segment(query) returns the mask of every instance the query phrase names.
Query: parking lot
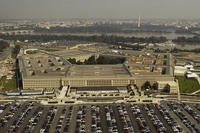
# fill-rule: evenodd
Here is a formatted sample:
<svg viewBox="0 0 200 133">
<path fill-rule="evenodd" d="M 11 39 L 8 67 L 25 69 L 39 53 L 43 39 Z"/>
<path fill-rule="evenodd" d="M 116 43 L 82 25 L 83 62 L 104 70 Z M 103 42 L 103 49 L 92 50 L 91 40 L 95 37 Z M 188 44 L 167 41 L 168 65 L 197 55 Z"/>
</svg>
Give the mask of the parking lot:
<svg viewBox="0 0 200 133">
<path fill-rule="evenodd" d="M 35 102 L 2 102 L 0 105 L 0 132 L 3 133 L 30 133 L 34 132 L 41 133 L 45 132 L 46 133 L 62 133 L 60 132 L 69 133 L 170 133 L 180 133 L 184 132 L 185 133 L 189 132 L 198 133 L 200 132 L 200 104 L 188 104 L 180 103 L 166 102 L 159 104 L 109 104 L 79 105 L 45 106 Z"/>
</svg>

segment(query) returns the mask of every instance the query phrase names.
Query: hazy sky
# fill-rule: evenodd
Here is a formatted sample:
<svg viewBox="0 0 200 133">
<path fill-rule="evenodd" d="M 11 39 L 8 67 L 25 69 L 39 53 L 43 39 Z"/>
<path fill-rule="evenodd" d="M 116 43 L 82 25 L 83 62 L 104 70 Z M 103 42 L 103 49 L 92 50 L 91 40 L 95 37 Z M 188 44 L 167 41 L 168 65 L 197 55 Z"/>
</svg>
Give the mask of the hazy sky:
<svg viewBox="0 0 200 133">
<path fill-rule="evenodd" d="M 59 18 L 124 18 L 137 18 L 139 15 L 144 18 L 200 18 L 200 0 L 0 0 L 0 18 Z"/>
</svg>

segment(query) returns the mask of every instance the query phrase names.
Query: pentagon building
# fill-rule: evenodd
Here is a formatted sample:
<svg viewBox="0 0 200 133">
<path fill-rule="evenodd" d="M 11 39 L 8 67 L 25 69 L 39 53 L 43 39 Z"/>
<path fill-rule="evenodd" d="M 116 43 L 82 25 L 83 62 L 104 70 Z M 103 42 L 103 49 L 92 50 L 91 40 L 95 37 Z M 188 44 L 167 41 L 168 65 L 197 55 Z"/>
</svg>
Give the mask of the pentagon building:
<svg viewBox="0 0 200 133">
<path fill-rule="evenodd" d="M 23 89 L 59 88 L 63 86 L 80 87 L 100 87 L 107 86 L 105 87 L 114 86 L 127 86 L 131 84 L 135 84 L 140 87 L 147 81 L 154 82 L 174 82 L 172 56 L 171 54 L 154 54 L 148 55 L 140 53 L 128 53 L 126 57 L 127 61 L 122 64 L 110 65 L 76 65 L 70 64 L 65 56 L 52 54 L 48 53 L 38 53 L 36 54 L 22 54 L 18 57 L 21 76 L 23 85 Z M 84 55 L 79 54 L 80 57 Z M 79 57 L 76 55 L 77 58 L 81 58 Z"/>
</svg>

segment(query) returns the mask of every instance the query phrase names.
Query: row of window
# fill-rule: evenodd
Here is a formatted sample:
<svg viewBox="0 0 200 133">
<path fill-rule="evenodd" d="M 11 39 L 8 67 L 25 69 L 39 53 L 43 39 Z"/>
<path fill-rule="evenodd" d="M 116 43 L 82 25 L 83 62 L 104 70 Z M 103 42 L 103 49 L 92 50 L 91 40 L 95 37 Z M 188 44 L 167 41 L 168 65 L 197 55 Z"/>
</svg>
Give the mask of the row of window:
<svg viewBox="0 0 200 133">
<path fill-rule="evenodd" d="M 67 80 L 63 81 L 63 85 L 65 86 L 69 85 L 74 86 L 107 86 L 116 85 L 114 86 L 118 85 L 120 86 L 121 85 L 127 85 L 135 81 L 125 80 L 121 80 L 117 79 L 119 80 Z M 27 80 L 25 81 L 24 82 L 24 86 L 35 86 L 33 87 L 38 86 L 60 86 L 60 81 L 58 80 Z"/>
</svg>

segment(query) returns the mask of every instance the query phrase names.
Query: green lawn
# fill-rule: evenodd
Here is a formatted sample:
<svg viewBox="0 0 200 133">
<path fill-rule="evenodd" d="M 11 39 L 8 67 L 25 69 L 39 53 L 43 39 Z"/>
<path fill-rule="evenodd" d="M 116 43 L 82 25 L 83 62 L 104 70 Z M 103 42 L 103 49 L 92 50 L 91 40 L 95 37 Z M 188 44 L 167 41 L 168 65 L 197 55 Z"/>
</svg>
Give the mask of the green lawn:
<svg viewBox="0 0 200 133">
<path fill-rule="evenodd" d="M 0 80 L 0 88 L 3 90 L 9 90 L 16 89 L 16 79 L 15 78 L 11 79 L 7 80 L 9 79 L 6 79 L 6 77 L 2 77 Z"/>
<path fill-rule="evenodd" d="M 39 50 L 35 50 L 33 51 L 28 51 L 25 53 L 30 54 L 35 54 L 41 52 Z"/>
<path fill-rule="evenodd" d="M 51 48 L 53 49 L 49 48 L 47 49 L 40 49 L 48 52 L 55 52 L 60 50 L 55 49 Z"/>
<path fill-rule="evenodd" d="M 182 76 L 177 76 L 176 79 L 178 79 L 179 83 L 180 94 L 181 93 L 191 93 L 196 91 L 200 89 L 200 86 L 198 82 L 195 78 L 191 78 L 187 79 L 186 77 Z"/>
</svg>

